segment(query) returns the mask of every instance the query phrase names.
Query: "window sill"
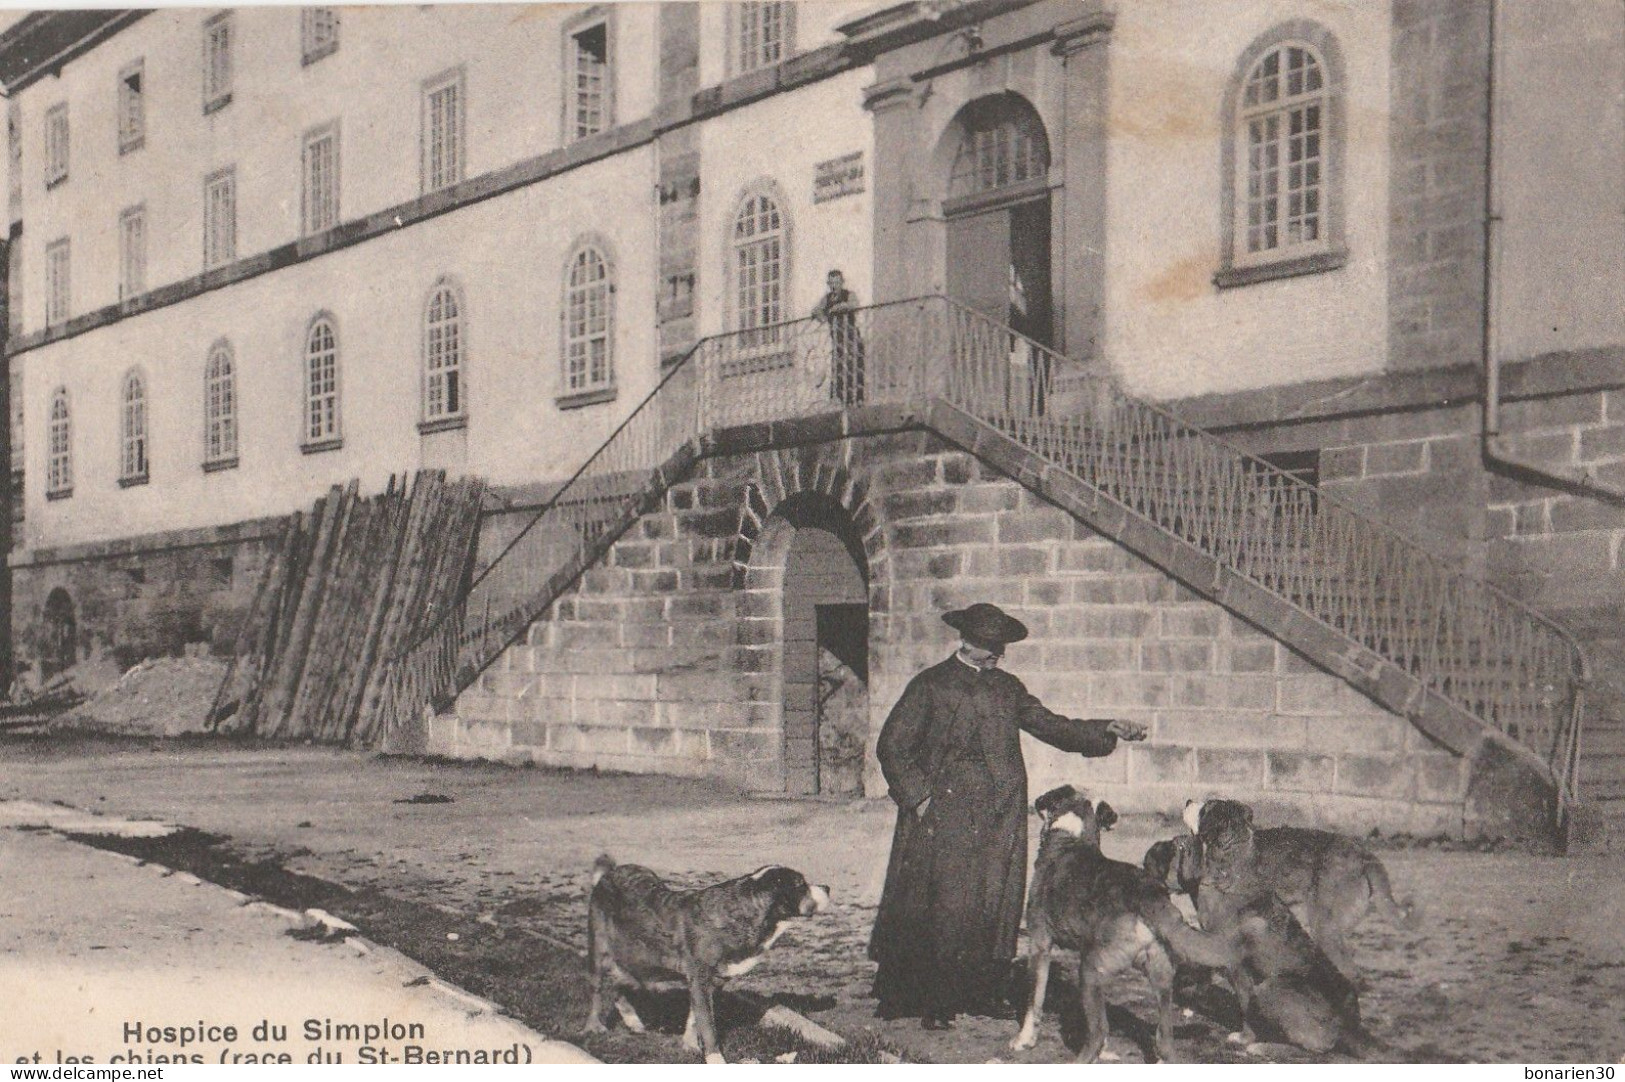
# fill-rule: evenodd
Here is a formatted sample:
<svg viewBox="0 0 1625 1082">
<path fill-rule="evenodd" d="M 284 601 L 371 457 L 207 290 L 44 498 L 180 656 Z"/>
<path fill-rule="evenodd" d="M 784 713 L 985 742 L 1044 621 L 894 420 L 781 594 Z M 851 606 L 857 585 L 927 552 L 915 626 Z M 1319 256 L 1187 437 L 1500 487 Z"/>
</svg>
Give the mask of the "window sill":
<svg viewBox="0 0 1625 1082">
<path fill-rule="evenodd" d="M 237 468 L 240 460 L 235 456 L 202 462 L 202 470 L 206 473 L 213 473 Z"/>
<path fill-rule="evenodd" d="M 1345 247 L 1250 265 L 1224 267 L 1213 275 L 1214 285 L 1221 290 L 1275 280 L 1327 272 L 1339 269 L 1347 264 L 1350 254 Z"/>
<path fill-rule="evenodd" d="M 343 444 L 342 437 L 335 437 L 330 439 L 301 443 L 301 451 L 306 455 L 333 451 L 342 448 Z"/>
<path fill-rule="evenodd" d="M 468 419 L 466 413 L 461 415 L 444 417 L 419 422 L 417 427 L 420 434 L 426 435 L 440 432 L 465 429 L 468 423 Z"/>
<path fill-rule="evenodd" d="M 65 183 L 69 176 L 65 173 L 62 175 L 46 179 L 45 183 L 45 187 L 47 191 L 51 190 Z"/>
<path fill-rule="evenodd" d="M 609 386 L 558 396 L 555 401 L 556 407 L 561 410 L 570 410 L 613 401 L 618 393 L 615 387 Z"/>
<path fill-rule="evenodd" d="M 121 488 L 128 488 L 145 485 L 149 484 L 150 478 L 147 473 L 120 477 L 117 482 Z"/>
<path fill-rule="evenodd" d="M 128 154 L 141 149 L 144 147 L 144 136 L 138 136 L 125 141 L 121 141 L 119 151 L 121 156 Z"/>
<path fill-rule="evenodd" d="M 204 103 L 203 114 L 208 115 L 219 111 L 231 103 L 232 99 L 232 94 L 228 92 Z"/>
<path fill-rule="evenodd" d="M 302 66 L 308 67 L 322 59 L 335 53 L 339 47 L 337 42 L 319 47 L 302 56 Z"/>
<path fill-rule="evenodd" d="M 73 493 L 73 487 L 68 487 L 61 489 L 47 491 L 46 496 L 47 501 L 55 501 L 64 500 L 72 497 Z"/>
</svg>

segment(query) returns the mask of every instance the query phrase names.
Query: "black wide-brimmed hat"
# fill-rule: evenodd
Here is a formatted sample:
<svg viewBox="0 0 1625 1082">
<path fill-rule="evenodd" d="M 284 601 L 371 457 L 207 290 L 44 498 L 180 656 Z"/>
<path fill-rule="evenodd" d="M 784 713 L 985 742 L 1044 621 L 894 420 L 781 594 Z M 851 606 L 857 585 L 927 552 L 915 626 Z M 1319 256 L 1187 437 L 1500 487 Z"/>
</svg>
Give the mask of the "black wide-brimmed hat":
<svg viewBox="0 0 1625 1082">
<path fill-rule="evenodd" d="M 945 613 L 942 620 L 958 631 L 967 639 L 988 647 L 997 647 L 1024 640 L 1028 635 L 1028 629 L 1022 622 L 1009 615 L 995 605 L 983 602 Z"/>
</svg>

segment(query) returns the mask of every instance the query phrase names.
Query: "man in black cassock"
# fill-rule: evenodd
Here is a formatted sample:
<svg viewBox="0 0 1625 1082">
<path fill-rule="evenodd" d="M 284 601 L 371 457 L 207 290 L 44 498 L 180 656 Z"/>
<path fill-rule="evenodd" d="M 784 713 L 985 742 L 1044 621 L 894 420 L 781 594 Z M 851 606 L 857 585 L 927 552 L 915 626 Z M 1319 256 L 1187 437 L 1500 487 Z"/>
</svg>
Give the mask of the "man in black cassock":
<svg viewBox="0 0 1625 1082">
<path fill-rule="evenodd" d="M 1057 748 L 1090 756 L 1110 755 L 1119 740 L 1143 740 L 1145 727 L 1128 721 L 1071 719 L 1049 711 L 1017 678 L 996 668 L 1007 644 L 1026 638 L 1027 627 L 994 605 L 979 603 L 943 616 L 963 637 L 957 653 L 914 677 L 893 709 L 879 736 L 877 757 L 899 810 L 882 898 L 869 948 L 869 957 L 880 964 L 874 986 L 881 1017 L 920 1017 L 926 1029 L 948 1029 L 956 1013 L 1002 1014 L 1024 901 L 1028 844 L 1027 775 L 1019 738 L 1023 730 Z"/>
</svg>

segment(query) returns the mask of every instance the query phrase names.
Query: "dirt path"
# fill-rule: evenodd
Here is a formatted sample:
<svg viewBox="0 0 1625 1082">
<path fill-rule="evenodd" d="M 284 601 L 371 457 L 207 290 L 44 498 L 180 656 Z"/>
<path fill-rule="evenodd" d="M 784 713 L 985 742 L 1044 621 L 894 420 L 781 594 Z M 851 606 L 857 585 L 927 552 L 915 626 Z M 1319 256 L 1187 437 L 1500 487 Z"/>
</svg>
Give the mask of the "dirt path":
<svg viewBox="0 0 1625 1082">
<path fill-rule="evenodd" d="M 1017 1056 L 1005 1049 L 1015 1023 L 969 1019 L 947 1036 L 924 1034 L 913 1023 L 879 1023 L 864 995 L 873 970 L 863 957 L 893 822 L 889 804 L 751 800 L 707 783 L 379 759 L 322 749 L 242 750 L 199 745 L 99 741 L 74 743 L 0 742 L 0 794 L 171 820 L 229 838 L 243 853 L 278 853 L 289 869 L 422 905 L 448 907 L 488 926 L 537 932 L 581 946 L 587 867 L 600 850 L 691 882 L 737 874 L 767 863 L 789 863 L 835 891 L 837 911 L 794 930 L 740 986 L 770 996 L 851 1037 L 871 1032 L 916 1058 L 934 1061 L 1057 1061 L 1070 1055 L 1053 1023 L 1036 1050 Z M 1418 1060 L 1613 1063 L 1625 1055 L 1625 887 L 1625 860 L 1618 856 L 1562 859 L 1521 854 L 1389 849 L 1383 853 L 1399 893 L 1415 895 L 1427 916 L 1415 933 L 1368 923 L 1353 943 L 1364 977 L 1363 1009 L 1371 1028 Z M 1246 1054 L 1223 1041 L 1225 996 L 1214 993 L 1199 1012 L 1181 1022 L 1180 1045 L 1193 1060 L 1245 1061 Z M 1143 988 L 1128 980 L 1112 997 L 1120 1006 L 1109 1051 L 1126 1061 L 1141 1058 L 1133 1023 L 1153 1016 Z M 1109 854 L 1136 860 L 1150 841 L 1174 828 L 1133 821 L 1107 837 Z M 509 952 L 488 958 L 494 968 L 519 964 Z"/>
</svg>

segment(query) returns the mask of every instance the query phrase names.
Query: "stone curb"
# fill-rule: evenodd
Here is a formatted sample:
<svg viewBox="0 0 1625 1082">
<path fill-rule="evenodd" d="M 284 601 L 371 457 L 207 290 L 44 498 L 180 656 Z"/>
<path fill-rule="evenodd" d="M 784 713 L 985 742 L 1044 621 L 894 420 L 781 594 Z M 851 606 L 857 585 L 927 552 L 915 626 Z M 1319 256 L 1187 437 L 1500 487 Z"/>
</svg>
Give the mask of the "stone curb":
<svg viewBox="0 0 1625 1082">
<path fill-rule="evenodd" d="M 215 890 L 232 899 L 239 907 L 263 912 L 304 930 L 324 929 L 336 937 L 341 937 L 358 955 L 373 955 L 388 960 L 397 967 L 415 975 L 410 984 L 422 983 L 443 998 L 454 1001 L 471 1016 L 484 1014 L 522 1031 L 537 1048 L 536 1064 L 597 1064 L 602 1062 L 572 1042 L 546 1037 L 503 1012 L 500 1006 L 448 982 L 400 952 L 373 942 L 355 933 L 353 926 L 319 909 L 310 909 L 300 912 L 250 896 L 156 862 L 97 848 L 75 840 L 55 826 L 47 826 L 59 837 L 101 854 L 155 870 L 161 878 L 174 878 L 185 884 Z M 83 812 L 109 826 L 132 822 L 123 818 Z M 27 803 L 0 801 L 0 809 L 9 803 Z"/>
</svg>

